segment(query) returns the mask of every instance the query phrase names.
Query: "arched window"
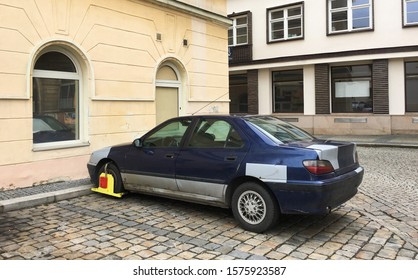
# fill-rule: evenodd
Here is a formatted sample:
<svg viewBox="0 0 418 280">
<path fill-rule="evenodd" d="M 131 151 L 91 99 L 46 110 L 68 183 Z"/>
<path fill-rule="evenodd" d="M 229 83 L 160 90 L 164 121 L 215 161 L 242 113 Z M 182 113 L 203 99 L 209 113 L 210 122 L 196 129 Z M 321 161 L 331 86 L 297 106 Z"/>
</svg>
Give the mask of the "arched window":
<svg viewBox="0 0 418 280">
<path fill-rule="evenodd" d="M 46 143 L 54 143 L 58 142 L 80 140 L 80 82 L 81 76 L 75 64 L 71 58 L 62 52 L 55 51 L 51 51 L 43 54 L 36 60 L 33 73 L 33 144 Z"/>
<path fill-rule="evenodd" d="M 174 71 L 172 67 L 165 65 L 158 70 L 156 79 L 160 81 L 177 81 L 178 79 L 176 72 Z"/>
</svg>

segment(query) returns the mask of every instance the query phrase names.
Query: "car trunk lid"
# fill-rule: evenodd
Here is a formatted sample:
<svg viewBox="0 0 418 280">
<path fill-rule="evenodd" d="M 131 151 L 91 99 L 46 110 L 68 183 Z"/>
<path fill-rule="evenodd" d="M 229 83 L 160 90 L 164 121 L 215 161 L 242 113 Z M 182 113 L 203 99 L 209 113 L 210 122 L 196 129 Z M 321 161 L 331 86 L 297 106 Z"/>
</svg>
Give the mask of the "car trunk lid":
<svg viewBox="0 0 418 280">
<path fill-rule="evenodd" d="M 290 146 L 295 146 L 303 148 L 315 150 L 318 156 L 318 160 L 328 160 L 332 165 L 336 173 L 341 174 L 348 172 L 357 168 L 358 166 L 358 161 L 357 156 L 356 147 L 355 143 L 347 142 L 341 142 L 325 140 L 321 140 L 315 139 L 314 141 L 302 142 L 295 142 L 287 144 Z"/>
</svg>

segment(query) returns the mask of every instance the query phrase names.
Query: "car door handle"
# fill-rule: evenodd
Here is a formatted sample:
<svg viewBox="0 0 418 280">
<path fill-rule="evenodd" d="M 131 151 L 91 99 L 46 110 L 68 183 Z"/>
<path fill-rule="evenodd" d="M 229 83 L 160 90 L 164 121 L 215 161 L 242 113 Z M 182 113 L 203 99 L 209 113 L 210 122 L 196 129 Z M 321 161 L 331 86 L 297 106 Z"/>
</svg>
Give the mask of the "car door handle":
<svg viewBox="0 0 418 280">
<path fill-rule="evenodd" d="M 166 158 L 170 158 L 171 159 L 175 157 L 175 154 L 166 154 L 165 156 Z"/>
<path fill-rule="evenodd" d="M 226 158 L 225 156 L 225 161 L 235 161 L 237 158 L 237 156 L 227 156 Z"/>
</svg>

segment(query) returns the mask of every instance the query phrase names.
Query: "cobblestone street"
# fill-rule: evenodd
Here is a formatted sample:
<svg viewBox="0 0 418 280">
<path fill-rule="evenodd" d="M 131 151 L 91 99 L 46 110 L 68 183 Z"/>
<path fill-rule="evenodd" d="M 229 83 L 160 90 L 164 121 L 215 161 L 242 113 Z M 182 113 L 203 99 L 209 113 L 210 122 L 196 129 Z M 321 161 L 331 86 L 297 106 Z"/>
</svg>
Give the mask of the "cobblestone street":
<svg viewBox="0 0 418 280">
<path fill-rule="evenodd" d="M 260 234 L 244 231 L 235 222 L 229 210 L 134 194 L 118 199 L 104 196 L 96 193 L 50 204 L 0 214 L 0 259 L 162 259 L 307 259 L 390 259 L 418 260 L 418 150 L 406 148 L 388 148 L 358 147 L 360 161 L 365 170 L 365 177 L 357 195 L 353 199 L 326 216 L 282 216 L 280 222 L 273 230 Z"/>
</svg>

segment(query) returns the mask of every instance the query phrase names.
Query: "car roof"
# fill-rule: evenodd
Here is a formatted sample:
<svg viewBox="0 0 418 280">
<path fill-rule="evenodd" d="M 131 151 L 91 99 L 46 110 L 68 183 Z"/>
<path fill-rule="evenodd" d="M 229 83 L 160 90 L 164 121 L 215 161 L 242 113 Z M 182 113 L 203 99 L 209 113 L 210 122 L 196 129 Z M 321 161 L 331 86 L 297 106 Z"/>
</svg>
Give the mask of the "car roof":
<svg viewBox="0 0 418 280">
<path fill-rule="evenodd" d="M 193 115 L 177 117 L 178 118 L 223 118 L 238 119 L 242 119 L 250 117 L 264 117 L 269 115 L 258 115 L 240 114 L 203 114 L 201 115 Z"/>
</svg>

